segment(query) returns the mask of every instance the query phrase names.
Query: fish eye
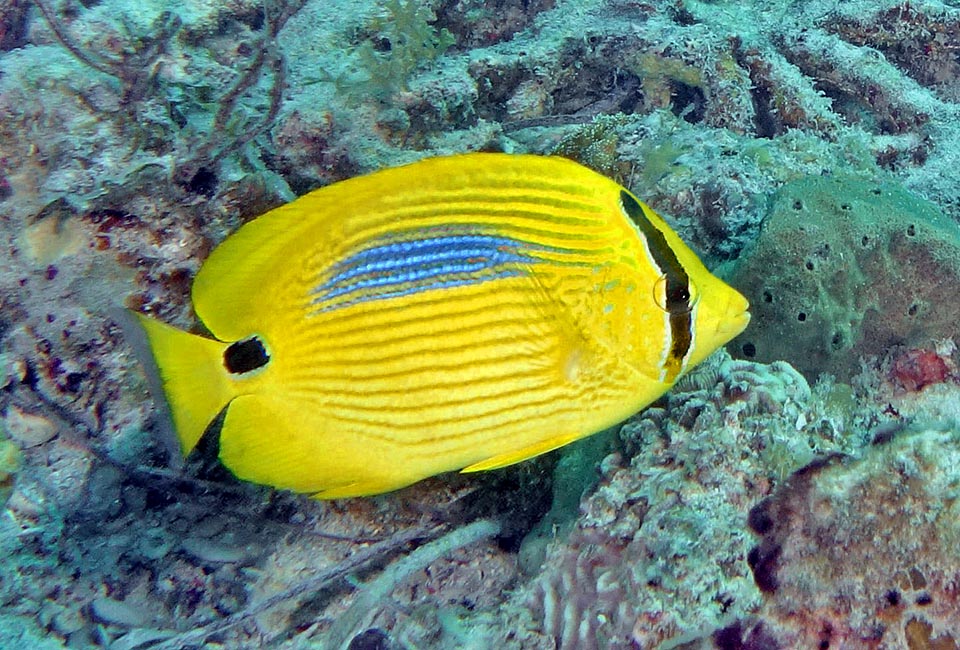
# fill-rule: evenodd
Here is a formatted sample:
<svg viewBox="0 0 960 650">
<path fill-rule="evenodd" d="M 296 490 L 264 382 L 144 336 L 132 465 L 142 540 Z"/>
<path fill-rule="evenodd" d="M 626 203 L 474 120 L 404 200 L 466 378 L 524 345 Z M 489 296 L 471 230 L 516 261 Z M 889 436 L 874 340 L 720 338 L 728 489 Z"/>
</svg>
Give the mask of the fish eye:
<svg viewBox="0 0 960 650">
<path fill-rule="evenodd" d="M 689 313 L 699 300 L 699 291 L 692 278 L 683 283 L 664 274 L 660 276 L 654 284 L 653 293 L 654 300 L 658 307 L 665 312 L 673 314 Z"/>
</svg>

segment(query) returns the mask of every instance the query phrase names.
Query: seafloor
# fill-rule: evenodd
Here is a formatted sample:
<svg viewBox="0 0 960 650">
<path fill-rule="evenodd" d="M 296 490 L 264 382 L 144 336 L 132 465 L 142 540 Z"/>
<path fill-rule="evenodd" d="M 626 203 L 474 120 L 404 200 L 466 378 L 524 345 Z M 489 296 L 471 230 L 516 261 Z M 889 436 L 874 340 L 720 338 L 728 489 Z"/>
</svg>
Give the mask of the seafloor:
<svg viewBox="0 0 960 650">
<path fill-rule="evenodd" d="M 5 0 L 0 6 L 0 466 L 5 506 L 0 522 L 0 647 L 11 648 L 621 649 L 957 649 L 960 645 L 960 376 L 956 343 L 960 310 L 960 6 L 955 0 L 696 1 L 692 0 L 192 0 Z M 196 324 L 188 300 L 191 278 L 209 251 L 238 225 L 310 189 L 388 165 L 467 150 L 560 153 L 614 177 L 665 215 L 690 244 L 752 301 L 753 322 L 747 332 L 687 377 L 668 396 L 618 429 L 521 465 L 486 474 L 441 476 L 381 497 L 323 502 L 237 482 L 207 458 L 179 462 L 135 357 L 111 315 L 124 305 L 186 328 Z"/>
</svg>

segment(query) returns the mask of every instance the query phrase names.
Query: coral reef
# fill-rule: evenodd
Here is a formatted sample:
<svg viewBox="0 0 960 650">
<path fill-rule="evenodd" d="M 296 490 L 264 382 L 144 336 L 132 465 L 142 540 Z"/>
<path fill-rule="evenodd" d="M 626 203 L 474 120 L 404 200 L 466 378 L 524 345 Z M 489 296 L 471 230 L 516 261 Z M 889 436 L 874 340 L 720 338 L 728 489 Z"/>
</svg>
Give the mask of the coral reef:
<svg viewBox="0 0 960 650">
<path fill-rule="evenodd" d="M 188 195 L 211 196 L 221 174 L 234 182 L 252 174 L 275 181 L 260 160 L 261 153 L 246 146 L 274 124 L 284 86 L 283 59 L 273 46 L 279 31 L 299 6 L 295 2 L 265 17 L 255 8 L 221 16 L 236 38 L 216 42 L 199 17 L 185 25 L 183 16 L 172 12 L 146 9 L 136 14 L 102 5 L 82 12 L 68 4 L 56 7 L 46 0 L 36 4 L 45 20 L 34 22 L 30 46 L 10 53 L 4 62 L 4 83 L 0 93 L 0 107 L 8 118 L 4 123 L 34 130 L 46 136 L 29 142 L 8 132 L 2 168 L 11 186 L 17 189 L 14 215 L 29 215 L 61 197 L 74 207 L 89 208 L 96 199 L 114 209 L 121 209 L 125 187 L 140 187 L 162 178 L 178 180 L 184 192 L 170 191 L 171 199 Z M 261 76 L 270 74 L 266 103 L 252 108 L 244 103 L 252 89 L 264 93 Z M 202 43 L 208 48 L 197 53 L 196 44 Z M 237 66 L 237 56 L 243 57 L 245 65 Z M 43 97 L 42 105 L 30 100 Z"/>
<path fill-rule="evenodd" d="M 852 380 L 856 391 L 861 397 L 861 403 L 895 422 L 930 424 L 946 422 L 960 422 L 960 403 L 956 402 L 957 389 L 960 382 L 957 371 L 957 344 L 951 339 L 944 339 L 919 347 L 897 346 L 881 356 L 873 358 L 864 363 L 863 370 Z"/>
<path fill-rule="evenodd" d="M 886 375 L 900 393 L 912 393 L 920 391 L 929 386 L 943 383 L 949 380 L 956 381 L 958 377 L 956 354 L 957 348 L 956 343 L 950 338 L 930 347 L 918 348 L 894 348 L 888 356 L 889 363 Z"/>
<path fill-rule="evenodd" d="M 53 647 L 322 647 L 338 618 L 371 607 L 340 639 L 352 647 L 619 648 L 955 647 L 960 610 L 950 591 L 957 570 L 952 507 L 955 430 L 923 423 L 957 420 L 956 251 L 945 227 L 926 222 L 960 217 L 960 97 L 957 80 L 960 10 L 943 1 L 811 2 L 660 0 L 391 0 L 189 3 L 51 0 L 9 1 L 0 8 L 0 416 L 6 511 L 0 519 L 0 637 L 8 646 Z M 671 396 L 625 425 L 620 436 L 485 476 L 441 477 L 379 499 L 321 503 L 236 483 L 204 455 L 181 462 L 109 308 L 124 305 L 189 326 L 189 280 L 210 249 L 236 226 L 297 194 L 375 168 L 462 150 L 559 152 L 615 177 L 663 213 L 711 264 L 745 256 L 734 276 L 755 302 L 755 328 L 730 350 L 747 361 L 719 355 L 682 381 Z M 501 534 L 428 557 L 413 550 L 490 517 L 499 520 Z"/>
<path fill-rule="evenodd" d="M 582 500 L 580 513 L 569 536 L 558 537 L 548 552 L 541 573 L 513 599 L 517 627 L 528 632 L 518 647 L 597 648 L 655 648 L 684 639 L 707 638 L 734 618 L 756 611 L 761 597 L 744 559 L 753 541 L 744 524 L 752 505 L 766 495 L 768 488 L 819 453 L 852 449 L 857 442 L 845 431 L 851 416 L 828 404 L 829 386 L 820 386 L 815 396 L 801 375 L 785 363 L 768 366 L 733 359 L 720 353 L 692 373 L 669 397 L 665 408 L 650 409 L 621 430 L 624 448 L 631 458 L 614 453 L 603 462 L 603 476 L 595 492 Z"/>
</svg>

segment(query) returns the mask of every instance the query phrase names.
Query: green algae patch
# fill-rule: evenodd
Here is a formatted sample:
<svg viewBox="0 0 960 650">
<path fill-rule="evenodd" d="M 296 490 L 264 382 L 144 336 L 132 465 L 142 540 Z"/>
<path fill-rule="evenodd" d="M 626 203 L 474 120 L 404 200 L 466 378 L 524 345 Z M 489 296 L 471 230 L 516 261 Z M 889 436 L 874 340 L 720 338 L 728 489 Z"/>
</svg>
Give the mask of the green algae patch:
<svg viewBox="0 0 960 650">
<path fill-rule="evenodd" d="M 8 438 L 5 430 L 0 426 L 0 504 L 5 504 L 11 492 L 16 474 L 21 467 L 22 459 L 21 454 L 17 446 Z"/>
</svg>

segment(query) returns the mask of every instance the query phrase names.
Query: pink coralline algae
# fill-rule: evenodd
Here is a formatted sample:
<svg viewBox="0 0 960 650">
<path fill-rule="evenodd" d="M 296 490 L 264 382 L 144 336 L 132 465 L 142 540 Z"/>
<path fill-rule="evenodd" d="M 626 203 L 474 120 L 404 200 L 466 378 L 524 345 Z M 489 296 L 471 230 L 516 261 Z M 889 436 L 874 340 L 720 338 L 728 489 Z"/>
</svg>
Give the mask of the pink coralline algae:
<svg viewBox="0 0 960 650">
<path fill-rule="evenodd" d="M 927 348 L 895 349 L 889 369 L 889 378 L 907 392 L 918 392 L 927 386 L 944 382 L 957 375 L 955 360 L 950 356 L 941 353 L 934 349 Z"/>
</svg>

